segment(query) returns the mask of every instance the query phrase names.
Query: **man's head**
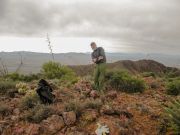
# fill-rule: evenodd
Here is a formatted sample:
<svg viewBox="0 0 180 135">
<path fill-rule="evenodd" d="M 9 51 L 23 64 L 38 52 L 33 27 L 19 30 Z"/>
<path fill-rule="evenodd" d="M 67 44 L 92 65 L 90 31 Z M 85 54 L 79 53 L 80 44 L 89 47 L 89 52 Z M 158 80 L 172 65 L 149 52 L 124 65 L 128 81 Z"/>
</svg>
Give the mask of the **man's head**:
<svg viewBox="0 0 180 135">
<path fill-rule="evenodd" d="M 98 47 L 97 46 L 95 42 L 91 42 L 91 45 L 90 43 L 92 50 L 94 50 Z"/>
</svg>

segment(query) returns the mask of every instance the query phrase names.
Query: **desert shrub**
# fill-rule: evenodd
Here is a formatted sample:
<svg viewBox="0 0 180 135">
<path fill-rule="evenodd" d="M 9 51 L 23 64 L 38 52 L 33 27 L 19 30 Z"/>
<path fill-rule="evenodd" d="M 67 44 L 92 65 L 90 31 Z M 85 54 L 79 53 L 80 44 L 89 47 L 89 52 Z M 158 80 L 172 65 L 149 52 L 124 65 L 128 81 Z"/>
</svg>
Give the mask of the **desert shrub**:
<svg viewBox="0 0 180 135">
<path fill-rule="evenodd" d="M 156 77 L 156 74 L 153 72 L 145 72 L 141 75 L 144 77 Z"/>
<path fill-rule="evenodd" d="M 51 79 L 61 79 L 62 81 L 64 80 L 68 80 L 72 82 L 72 83 L 76 82 L 76 78 L 77 79 L 75 75 L 75 74 L 72 69 L 68 68 L 67 66 L 63 66 L 56 62 L 49 61 L 51 62 L 48 62 L 44 64 L 43 63 L 42 69 L 42 73 L 46 78 Z"/>
<path fill-rule="evenodd" d="M 171 124 L 170 124 L 172 128 L 173 128 L 175 133 L 173 133 L 179 135 L 180 133 L 180 100 L 176 100 L 178 101 L 173 101 L 170 107 L 166 107 L 165 109 L 167 113 Z"/>
<path fill-rule="evenodd" d="M 5 77 L 14 81 L 19 81 L 30 82 L 34 80 L 38 80 L 40 77 L 40 75 L 38 74 L 33 74 L 25 75 L 17 73 L 13 73 L 9 74 Z"/>
<path fill-rule="evenodd" d="M 23 109 L 27 109 L 35 107 L 36 105 L 40 103 L 40 101 L 39 97 L 36 92 L 36 91 L 31 90 L 30 92 L 27 92 L 25 96 L 21 99 L 20 104 L 20 108 Z"/>
<path fill-rule="evenodd" d="M 95 109 L 99 110 L 101 108 L 102 104 L 101 100 L 87 100 L 84 102 L 82 102 L 78 100 L 73 99 L 75 100 L 71 100 L 65 104 L 65 110 L 68 111 L 74 111 L 78 117 L 79 116 L 81 115 L 83 110 L 86 109 Z"/>
<path fill-rule="evenodd" d="M 173 81 L 168 83 L 166 87 L 166 90 L 167 94 L 172 95 L 179 95 L 180 93 L 180 80 L 175 80 Z"/>
<path fill-rule="evenodd" d="M 50 107 L 46 105 L 38 104 L 33 108 L 31 109 L 27 112 L 26 111 L 25 115 L 22 117 L 29 122 L 38 123 L 39 123 L 43 120 L 49 117 L 52 113 L 52 111 Z"/>
<path fill-rule="evenodd" d="M 0 115 L 3 116 L 8 115 L 10 112 L 10 110 L 8 106 L 4 104 L 1 103 L 0 106 Z"/>
<path fill-rule="evenodd" d="M 81 102 L 77 100 L 70 100 L 69 102 L 65 104 L 65 110 L 68 111 L 74 111 L 78 117 L 82 114 L 83 106 L 82 102 Z"/>
<path fill-rule="evenodd" d="M 16 84 L 16 88 L 18 91 L 18 93 L 23 94 L 25 94 L 29 89 L 30 91 L 30 88 L 27 83 L 21 82 L 20 82 Z"/>
<path fill-rule="evenodd" d="M 9 89 L 14 89 L 16 85 L 16 82 L 9 80 L 1 80 L 0 83 L 0 93 L 4 93 L 2 94 L 6 93 Z"/>
<path fill-rule="evenodd" d="M 128 72 L 124 71 L 111 71 L 107 72 L 106 76 L 106 80 L 108 81 L 111 86 L 112 87 L 118 89 L 116 90 L 121 90 L 125 92 L 131 93 L 138 92 L 143 92 L 145 90 L 146 86 L 144 81 L 143 80 L 136 77 L 130 75 Z"/>
</svg>

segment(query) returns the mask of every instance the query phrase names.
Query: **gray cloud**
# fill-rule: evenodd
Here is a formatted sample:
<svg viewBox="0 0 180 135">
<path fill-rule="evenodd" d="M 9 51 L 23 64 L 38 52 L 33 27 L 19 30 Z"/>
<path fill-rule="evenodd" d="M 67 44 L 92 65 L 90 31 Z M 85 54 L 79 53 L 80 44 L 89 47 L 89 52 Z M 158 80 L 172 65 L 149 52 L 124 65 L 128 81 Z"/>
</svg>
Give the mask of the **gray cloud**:
<svg viewBox="0 0 180 135">
<path fill-rule="evenodd" d="M 0 0 L 0 35 L 30 36 L 44 36 L 48 31 L 51 35 L 66 36 L 77 36 L 109 38 L 111 40 L 122 41 L 132 45 L 135 45 L 139 47 L 144 46 L 148 46 L 153 45 L 155 49 L 157 44 L 158 48 L 163 46 L 167 52 L 172 46 L 177 47 L 176 52 L 180 51 L 179 43 L 180 43 L 180 0 L 135 0 L 120 0 L 122 1 L 115 0 L 111 0 L 111 2 L 101 0 L 98 2 L 92 2 L 83 0 L 77 0 L 77 2 L 73 2 L 69 0 L 66 2 L 60 1 L 54 2 L 47 0 L 46 3 L 42 0 L 37 1 L 35 0 Z"/>
</svg>

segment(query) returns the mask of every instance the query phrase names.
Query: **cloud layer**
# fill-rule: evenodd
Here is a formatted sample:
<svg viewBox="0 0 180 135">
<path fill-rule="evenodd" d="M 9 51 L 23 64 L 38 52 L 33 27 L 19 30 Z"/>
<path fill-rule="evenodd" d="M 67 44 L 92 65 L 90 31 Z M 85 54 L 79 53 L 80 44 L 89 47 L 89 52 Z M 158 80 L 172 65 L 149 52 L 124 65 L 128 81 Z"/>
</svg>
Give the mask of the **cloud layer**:
<svg viewBox="0 0 180 135">
<path fill-rule="evenodd" d="M 53 2 L 49 0 L 43 1 L 45 0 L 0 0 L 0 36 L 44 36 L 47 32 L 52 35 L 69 37 L 96 37 L 105 38 L 113 41 L 114 44 L 119 44 L 120 41 L 128 45 L 132 46 L 145 47 L 152 46 L 153 49 L 158 49 L 163 46 L 168 52 L 170 48 L 177 48 L 175 52 L 180 50 L 179 44 L 180 42 L 180 0 L 110 0 L 112 1 L 105 0 L 101 0 L 94 2 L 87 0 L 69 0 L 65 1 L 59 0 L 54 0 Z"/>
</svg>

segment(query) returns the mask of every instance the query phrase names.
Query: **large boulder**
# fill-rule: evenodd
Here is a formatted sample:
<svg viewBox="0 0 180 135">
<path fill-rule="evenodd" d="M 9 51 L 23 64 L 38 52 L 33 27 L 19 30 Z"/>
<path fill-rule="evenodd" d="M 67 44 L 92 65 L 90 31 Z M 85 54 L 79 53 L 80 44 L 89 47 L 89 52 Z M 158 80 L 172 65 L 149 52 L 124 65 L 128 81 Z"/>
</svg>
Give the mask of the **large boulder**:
<svg viewBox="0 0 180 135">
<path fill-rule="evenodd" d="M 43 129 L 43 133 L 48 134 L 49 135 L 54 134 L 61 130 L 65 125 L 62 117 L 57 115 L 53 115 L 47 119 L 42 121 L 41 126 L 42 131 Z"/>
</svg>

